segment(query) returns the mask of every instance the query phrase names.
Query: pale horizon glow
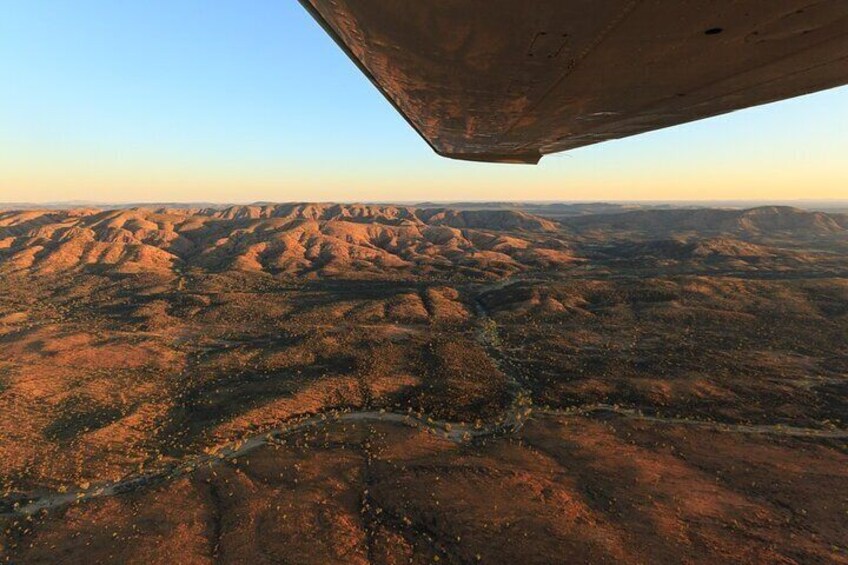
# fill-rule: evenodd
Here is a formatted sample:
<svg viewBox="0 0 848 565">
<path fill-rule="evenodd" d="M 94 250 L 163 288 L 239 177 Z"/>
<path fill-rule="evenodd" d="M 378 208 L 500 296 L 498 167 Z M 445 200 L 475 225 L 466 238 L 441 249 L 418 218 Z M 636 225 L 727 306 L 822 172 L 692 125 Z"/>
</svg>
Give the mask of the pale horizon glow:
<svg viewBox="0 0 848 565">
<path fill-rule="evenodd" d="M 4 3 L 0 20 L 0 72 L 5 86 L 0 90 L 0 202 L 40 203 L 77 200 L 101 202 L 414 201 L 748 200 L 767 201 L 848 199 L 848 88 L 844 87 L 647 134 L 545 157 L 539 166 L 481 164 L 447 160 L 435 155 L 296 2 L 261 0 L 251 2 L 183 0 L 123 4 L 98 0 L 11 0 Z"/>
</svg>

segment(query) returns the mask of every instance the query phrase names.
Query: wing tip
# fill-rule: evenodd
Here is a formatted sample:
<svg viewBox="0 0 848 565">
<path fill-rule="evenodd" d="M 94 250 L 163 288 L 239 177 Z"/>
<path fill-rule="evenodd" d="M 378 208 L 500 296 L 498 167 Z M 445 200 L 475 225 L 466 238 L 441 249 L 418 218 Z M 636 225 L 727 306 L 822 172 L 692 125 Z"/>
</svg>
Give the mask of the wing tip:
<svg viewBox="0 0 848 565">
<path fill-rule="evenodd" d="M 434 150 L 440 156 L 456 160 L 479 162 L 507 164 L 522 164 L 535 165 L 539 163 L 543 155 L 537 151 L 533 151 L 521 153 L 490 153 L 486 152 L 476 153 L 459 153 L 446 151 Z"/>
</svg>

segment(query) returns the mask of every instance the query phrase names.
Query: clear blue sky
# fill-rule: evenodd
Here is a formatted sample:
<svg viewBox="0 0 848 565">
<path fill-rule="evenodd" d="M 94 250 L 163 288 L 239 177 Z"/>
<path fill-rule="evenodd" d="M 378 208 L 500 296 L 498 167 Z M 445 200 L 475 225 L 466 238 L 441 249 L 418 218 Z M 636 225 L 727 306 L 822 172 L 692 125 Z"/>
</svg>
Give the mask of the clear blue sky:
<svg viewBox="0 0 848 565">
<path fill-rule="evenodd" d="M 630 199 L 725 199 L 848 198 L 848 89 L 844 88 L 546 158 L 539 167 L 475 164 L 451 161 L 437 157 L 294 0 L 149 0 L 132 2 L 97 0 L 2 0 L 0 12 L 0 201 L 52 201 L 74 199 L 122 201 L 387 200 L 530 199 L 565 200 Z"/>
</svg>

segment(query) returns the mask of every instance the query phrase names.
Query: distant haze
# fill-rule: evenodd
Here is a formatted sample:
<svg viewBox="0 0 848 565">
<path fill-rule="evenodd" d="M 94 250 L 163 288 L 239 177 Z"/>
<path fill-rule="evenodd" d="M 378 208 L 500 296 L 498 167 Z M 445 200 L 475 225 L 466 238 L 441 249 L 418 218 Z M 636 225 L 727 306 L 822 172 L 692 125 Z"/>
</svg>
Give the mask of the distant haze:
<svg viewBox="0 0 848 565">
<path fill-rule="evenodd" d="M 190 0 L 139 2 L 8 0 L 0 20 L 0 72 L 6 79 L 0 93 L 0 202 L 49 202 L 79 200 L 102 202 L 401 201 L 514 200 L 723 200 L 772 201 L 848 198 L 848 88 L 842 88 L 546 158 L 539 167 L 478 164 L 451 161 L 436 156 L 296 2 L 224 0 L 212 3 Z"/>
<path fill-rule="evenodd" d="M 565 215 L 580 215 L 584 213 L 612 213 L 620 211 L 659 209 L 685 209 L 690 208 L 733 209 L 741 210 L 765 206 L 792 207 L 805 210 L 839 213 L 848 213 L 848 199 L 833 199 L 821 200 L 800 199 L 796 200 L 687 200 L 577 201 L 535 201 L 531 200 L 495 201 L 360 201 L 337 201 L 336 204 L 373 204 L 407 206 L 426 208 L 448 208 L 460 210 L 522 210 L 556 216 Z M 278 205 L 286 202 L 257 201 L 253 202 L 243 201 L 224 202 L 190 201 L 173 202 L 163 201 L 140 201 L 136 202 L 71 200 L 65 201 L 31 202 L 0 202 L 0 210 L 32 210 L 41 209 L 64 210 L 84 208 L 111 209 L 141 208 L 158 209 L 168 208 L 177 209 L 219 209 L 241 205 Z"/>
</svg>

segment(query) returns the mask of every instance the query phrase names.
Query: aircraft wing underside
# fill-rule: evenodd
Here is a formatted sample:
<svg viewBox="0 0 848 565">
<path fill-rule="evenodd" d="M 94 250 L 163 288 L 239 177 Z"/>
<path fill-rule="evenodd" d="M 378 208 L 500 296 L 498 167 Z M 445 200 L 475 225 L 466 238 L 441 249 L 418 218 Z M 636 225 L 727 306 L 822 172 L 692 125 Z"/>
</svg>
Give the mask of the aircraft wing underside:
<svg viewBox="0 0 848 565">
<path fill-rule="evenodd" d="M 437 153 L 448 157 L 480 161 L 536 163 L 543 155 L 637 134 L 848 83 L 848 0 L 300 0 L 311 13 Z"/>
</svg>

